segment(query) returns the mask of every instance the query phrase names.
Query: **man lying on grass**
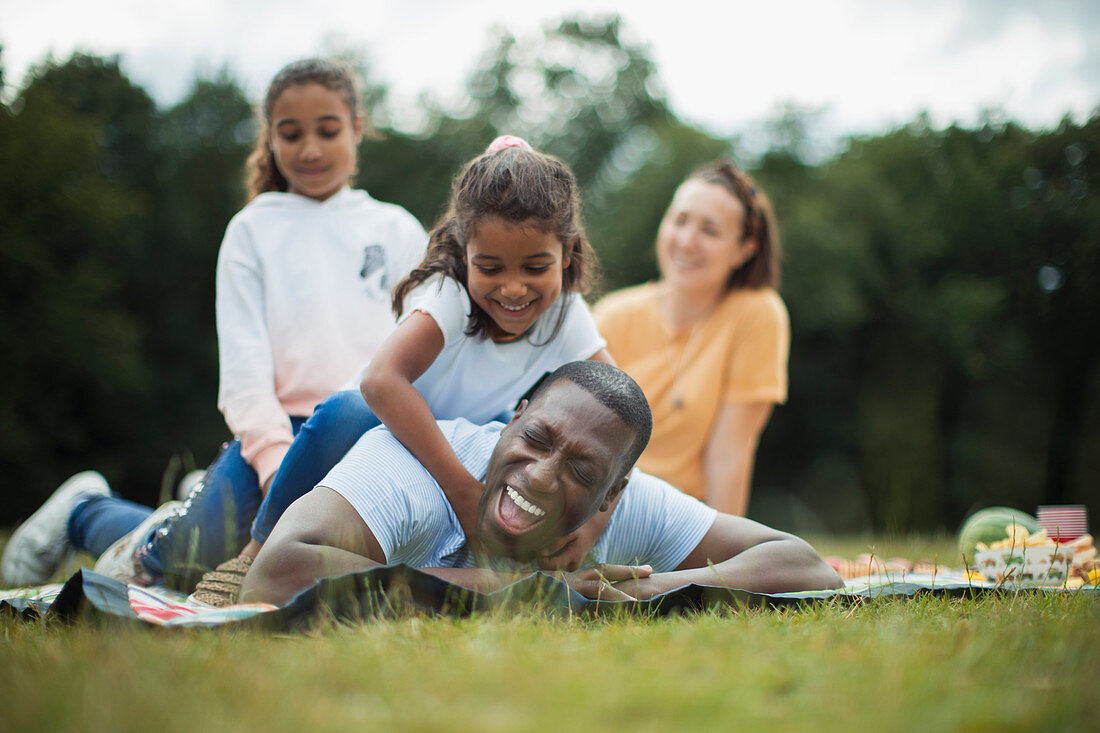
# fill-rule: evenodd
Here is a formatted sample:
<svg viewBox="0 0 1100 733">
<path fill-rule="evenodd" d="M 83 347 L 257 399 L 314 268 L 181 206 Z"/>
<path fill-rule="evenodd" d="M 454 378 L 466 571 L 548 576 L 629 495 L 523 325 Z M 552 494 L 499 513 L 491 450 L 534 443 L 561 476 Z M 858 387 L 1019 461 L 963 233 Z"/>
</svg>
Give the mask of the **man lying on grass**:
<svg viewBox="0 0 1100 733">
<path fill-rule="evenodd" d="M 318 579 L 402 562 L 453 583 L 480 591 L 496 590 L 528 574 L 540 551 L 553 546 L 598 511 L 606 511 L 622 496 L 591 554 L 599 565 L 560 576 L 583 596 L 607 600 L 642 599 L 691 583 L 765 592 L 839 588 L 841 579 L 805 541 L 744 518 L 719 513 L 657 479 L 630 469 L 650 438 L 650 409 L 638 385 L 621 370 L 598 361 L 568 363 L 549 376 L 506 426 L 476 426 L 461 420 L 438 423 L 465 468 L 485 483 L 474 536 L 466 537 L 442 492 L 427 470 L 384 428 L 367 433 L 315 489 L 292 505 L 283 515 L 243 581 L 241 602 L 283 603 Z"/>
</svg>

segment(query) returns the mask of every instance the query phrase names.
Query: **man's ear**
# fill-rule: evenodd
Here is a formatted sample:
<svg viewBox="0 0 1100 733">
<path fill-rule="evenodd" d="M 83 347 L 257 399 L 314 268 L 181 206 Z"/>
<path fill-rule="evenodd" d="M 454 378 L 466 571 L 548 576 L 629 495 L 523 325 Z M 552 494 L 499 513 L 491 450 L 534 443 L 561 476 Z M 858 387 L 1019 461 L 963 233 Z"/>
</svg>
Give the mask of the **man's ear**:
<svg viewBox="0 0 1100 733">
<path fill-rule="evenodd" d="M 600 511 L 608 511 L 618 497 L 625 489 L 629 481 L 630 471 L 629 471 L 615 482 L 608 490 L 600 507 Z"/>
<path fill-rule="evenodd" d="M 511 419 L 509 420 L 508 425 L 510 425 L 518 419 L 524 411 L 528 404 L 529 404 L 529 400 L 525 399 L 520 402 L 515 411 Z"/>
</svg>

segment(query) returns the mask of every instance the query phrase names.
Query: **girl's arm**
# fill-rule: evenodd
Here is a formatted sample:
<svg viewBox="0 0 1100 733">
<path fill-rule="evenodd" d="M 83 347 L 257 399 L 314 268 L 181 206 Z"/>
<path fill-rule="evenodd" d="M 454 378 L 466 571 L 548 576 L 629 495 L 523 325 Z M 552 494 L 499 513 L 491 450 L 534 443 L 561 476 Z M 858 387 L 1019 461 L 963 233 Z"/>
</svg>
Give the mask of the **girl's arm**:
<svg viewBox="0 0 1100 733">
<path fill-rule="evenodd" d="M 484 489 L 482 483 L 467 471 L 443 435 L 427 402 L 413 384 L 434 362 L 444 347 L 443 333 L 432 316 L 414 310 L 383 343 L 370 362 L 362 378 L 361 391 L 370 408 L 381 421 L 430 473 L 443 489 L 467 537 L 472 537 L 476 521 L 477 506 Z"/>
<path fill-rule="evenodd" d="M 705 503 L 725 513 L 737 516 L 744 516 L 747 510 L 755 455 L 760 436 L 773 410 L 773 404 L 766 402 L 752 403 L 728 403 L 720 408 L 705 448 L 703 462 L 705 485 Z"/>
</svg>

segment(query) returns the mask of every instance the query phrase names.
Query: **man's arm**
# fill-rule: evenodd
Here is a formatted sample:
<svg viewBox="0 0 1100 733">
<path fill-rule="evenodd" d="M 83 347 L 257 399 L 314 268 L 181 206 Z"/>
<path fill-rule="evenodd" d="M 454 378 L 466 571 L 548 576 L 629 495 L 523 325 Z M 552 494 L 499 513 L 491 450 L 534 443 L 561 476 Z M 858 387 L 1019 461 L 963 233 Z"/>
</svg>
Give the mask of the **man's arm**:
<svg viewBox="0 0 1100 733">
<path fill-rule="evenodd" d="M 638 599 L 644 599 L 690 583 L 725 587 L 763 593 L 840 588 L 843 583 L 835 571 L 824 562 L 808 543 L 793 535 L 779 531 L 745 518 L 719 513 L 711 527 L 699 543 L 675 571 L 653 574 L 649 577 L 615 584 L 617 588 Z"/>
<path fill-rule="evenodd" d="M 369 569 L 385 563 L 385 556 L 376 538 L 353 507 L 339 493 L 324 487 L 317 487 L 293 503 L 284 513 L 260 551 L 242 584 L 241 602 L 283 604 L 319 579 Z"/>
<path fill-rule="evenodd" d="M 386 558 L 374 534 L 347 500 L 337 492 L 324 487 L 317 487 L 294 503 L 286 510 L 257 556 L 242 585 L 241 602 L 283 604 L 319 579 L 367 570 L 385 564 Z M 612 582 L 625 578 L 642 577 L 648 574 L 648 568 L 613 566 L 599 566 L 584 571 L 562 574 L 561 578 L 587 597 L 620 600 L 628 597 L 610 586 Z M 425 572 L 470 589 L 485 592 L 497 590 L 529 574 L 500 572 L 478 568 L 421 568 Z"/>
<path fill-rule="evenodd" d="M 374 534 L 351 504 L 339 493 L 325 487 L 317 487 L 291 505 L 282 516 L 253 563 L 242 585 L 241 602 L 283 604 L 320 579 L 366 570 L 386 564 L 386 557 Z M 473 590 L 490 591 L 503 587 L 523 576 L 478 569 L 448 568 L 424 568 L 424 571 Z"/>
</svg>

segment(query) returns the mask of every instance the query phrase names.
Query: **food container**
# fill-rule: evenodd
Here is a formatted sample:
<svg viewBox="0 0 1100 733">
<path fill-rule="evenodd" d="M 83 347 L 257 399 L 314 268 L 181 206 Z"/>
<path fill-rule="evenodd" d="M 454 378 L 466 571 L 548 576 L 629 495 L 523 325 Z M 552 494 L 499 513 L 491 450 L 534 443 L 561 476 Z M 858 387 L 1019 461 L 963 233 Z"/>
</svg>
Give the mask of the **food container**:
<svg viewBox="0 0 1100 733">
<path fill-rule="evenodd" d="M 1009 548 L 980 551 L 975 554 L 975 569 L 991 581 L 1015 587 L 1038 586 L 1063 586 L 1069 577 L 1075 554 L 1073 548 L 1066 546 L 1018 546 Z"/>
</svg>

